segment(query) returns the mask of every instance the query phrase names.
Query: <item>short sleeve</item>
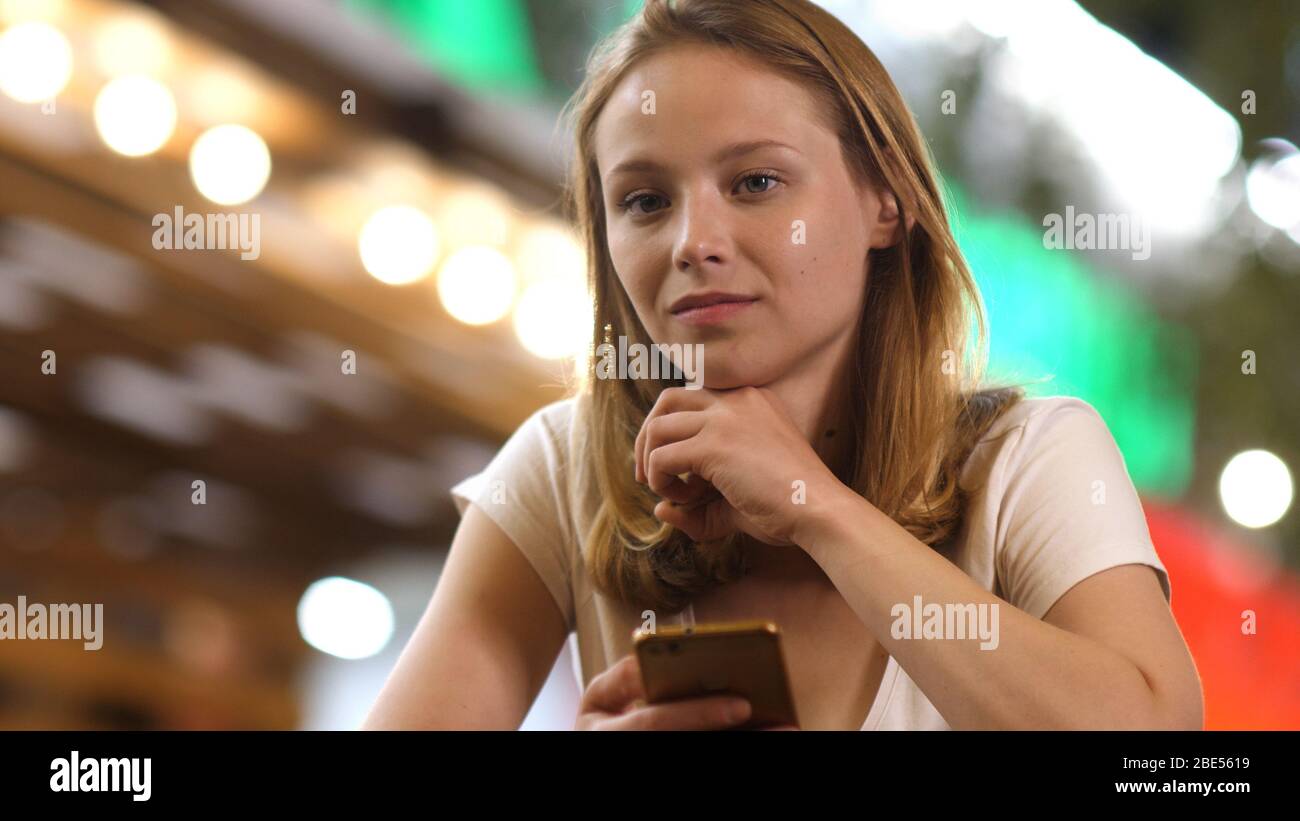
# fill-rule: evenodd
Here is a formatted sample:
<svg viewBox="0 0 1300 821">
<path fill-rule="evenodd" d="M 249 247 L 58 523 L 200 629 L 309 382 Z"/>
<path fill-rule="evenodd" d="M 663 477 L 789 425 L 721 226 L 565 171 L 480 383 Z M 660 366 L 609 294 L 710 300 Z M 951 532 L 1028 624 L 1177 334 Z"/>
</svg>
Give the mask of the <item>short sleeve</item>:
<svg viewBox="0 0 1300 821">
<path fill-rule="evenodd" d="M 1041 619 L 1061 597 L 1079 582 L 1105 569 L 1126 564 L 1144 564 L 1154 568 L 1167 602 L 1172 598 L 1167 572 L 1152 543 L 1141 503 L 1122 456 L 1104 420 L 1090 404 L 1074 397 L 1049 397 L 1042 411 L 1031 415 L 1019 429 L 1021 438 L 1013 444 L 1003 474 L 1004 490 L 998 516 L 999 551 L 997 566 L 1005 598 L 1013 605 Z"/>
<path fill-rule="evenodd" d="M 473 503 L 498 525 L 526 557 L 545 585 L 563 614 L 568 630 L 575 628 L 575 609 L 571 575 L 574 550 L 573 530 L 565 478 L 571 400 L 562 400 L 538 410 L 524 422 L 506 442 L 483 471 L 467 477 L 452 487 L 450 492 L 459 515 L 463 516 L 469 504 Z"/>
</svg>

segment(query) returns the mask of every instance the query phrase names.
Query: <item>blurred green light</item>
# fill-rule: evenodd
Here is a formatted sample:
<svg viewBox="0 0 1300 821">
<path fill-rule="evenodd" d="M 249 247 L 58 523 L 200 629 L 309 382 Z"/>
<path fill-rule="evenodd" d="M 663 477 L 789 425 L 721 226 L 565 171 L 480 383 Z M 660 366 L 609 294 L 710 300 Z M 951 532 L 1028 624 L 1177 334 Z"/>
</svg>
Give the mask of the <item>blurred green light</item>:
<svg viewBox="0 0 1300 821">
<path fill-rule="evenodd" d="M 1048 250 L 1042 245 L 1042 230 L 1019 215 L 977 212 L 955 186 L 949 197 L 955 234 L 981 289 L 989 323 L 989 379 L 1030 380 L 1051 376 L 1050 381 L 1029 386 L 1030 395 L 1072 394 L 1089 402 L 1102 414 L 1118 444 L 1135 485 L 1144 492 L 1176 497 L 1183 493 L 1191 479 L 1194 419 L 1195 346 L 1189 331 L 1161 320 L 1139 297 L 1073 252 Z"/>
<path fill-rule="evenodd" d="M 437 70 L 470 90 L 534 94 L 545 90 L 533 46 L 531 25 L 521 0 L 345 0 L 347 7 L 366 16 L 377 17 L 395 29 L 405 41 Z"/>
</svg>

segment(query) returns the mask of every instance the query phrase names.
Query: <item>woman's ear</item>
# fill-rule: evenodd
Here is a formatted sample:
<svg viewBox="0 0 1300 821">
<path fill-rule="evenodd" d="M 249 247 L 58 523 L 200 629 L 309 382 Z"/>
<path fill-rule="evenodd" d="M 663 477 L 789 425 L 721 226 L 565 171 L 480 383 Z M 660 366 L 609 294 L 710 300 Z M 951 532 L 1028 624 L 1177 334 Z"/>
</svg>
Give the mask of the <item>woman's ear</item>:
<svg viewBox="0 0 1300 821">
<path fill-rule="evenodd" d="M 872 194 L 879 204 L 876 221 L 871 234 L 869 244 L 872 249 L 880 249 L 892 247 L 903 241 L 904 233 L 899 215 L 899 208 L 897 199 L 893 192 L 886 190 L 881 190 Z M 909 215 L 906 220 L 906 233 L 910 232 L 915 223 L 915 218 Z"/>
</svg>

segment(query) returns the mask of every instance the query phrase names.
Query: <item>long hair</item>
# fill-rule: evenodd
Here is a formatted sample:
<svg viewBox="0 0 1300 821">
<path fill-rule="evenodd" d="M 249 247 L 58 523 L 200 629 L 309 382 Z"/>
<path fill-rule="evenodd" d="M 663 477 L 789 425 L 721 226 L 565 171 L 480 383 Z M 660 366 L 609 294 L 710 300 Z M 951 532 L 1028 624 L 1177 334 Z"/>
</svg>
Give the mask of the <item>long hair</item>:
<svg viewBox="0 0 1300 821">
<path fill-rule="evenodd" d="M 901 243 L 869 252 L 869 278 L 851 376 L 851 461 L 838 477 L 922 542 L 939 551 L 959 533 L 965 499 L 957 480 L 968 454 L 995 419 L 1025 396 L 1020 386 L 980 389 L 986 358 L 986 325 L 979 290 L 952 234 L 928 148 L 893 81 L 870 49 L 836 17 L 806 0 L 648 0 L 638 14 L 592 49 L 583 82 L 564 108 L 575 139 L 565 201 L 587 250 L 589 284 L 594 299 L 593 348 L 603 342 L 606 325 L 653 350 L 608 254 L 605 211 L 594 146 L 595 122 L 614 89 L 630 68 L 652 54 L 682 43 L 701 43 L 736 50 L 801 83 L 813 96 L 839 139 L 846 165 L 856 177 L 896 196 L 902 225 L 914 220 Z M 587 530 L 586 565 L 598 590 L 637 607 L 676 613 L 705 590 L 739 579 L 746 570 L 741 534 L 701 545 L 652 516 L 657 497 L 633 479 L 633 441 L 660 392 L 682 379 L 597 379 L 592 358 L 579 399 L 585 444 L 580 455 L 601 499 Z"/>
</svg>

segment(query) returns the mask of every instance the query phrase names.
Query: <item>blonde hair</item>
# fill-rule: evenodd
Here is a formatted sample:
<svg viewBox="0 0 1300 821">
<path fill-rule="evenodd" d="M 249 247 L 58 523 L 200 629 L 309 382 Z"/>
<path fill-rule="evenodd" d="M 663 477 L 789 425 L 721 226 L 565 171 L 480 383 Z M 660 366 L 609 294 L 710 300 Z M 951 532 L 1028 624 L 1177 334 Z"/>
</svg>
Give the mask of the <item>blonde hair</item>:
<svg viewBox="0 0 1300 821">
<path fill-rule="evenodd" d="M 594 127 L 606 101 L 629 69 L 649 55 L 682 43 L 708 44 L 741 52 L 802 83 L 814 96 L 839 139 L 846 164 L 857 177 L 897 197 L 901 224 L 915 223 L 892 248 L 872 250 L 851 390 L 851 462 L 838 478 L 927 545 L 940 549 L 958 533 L 965 499 L 957 477 L 972 448 L 994 420 L 1025 395 L 1020 386 L 979 390 L 986 356 L 985 321 L 979 291 L 952 234 L 926 144 L 892 80 L 870 49 L 833 15 L 805 0 L 648 0 L 640 12 L 592 50 L 583 83 L 564 108 L 575 138 L 575 152 L 566 189 L 566 203 L 586 245 L 594 304 L 593 347 L 602 343 L 607 324 L 632 343 L 652 343 L 616 274 L 605 243 L 606 217 L 594 146 Z M 661 390 L 685 383 L 680 379 L 596 379 L 593 358 L 580 401 L 587 445 L 580 454 L 601 498 L 587 532 L 587 567 L 598 590 L 636 607 L 677 612 L 705 590 L 739 579 L 746 570 L 742 535 L 698 545 L 651 514 L 657 497 L 633 479 L 632 443 Z M 970 313 L 979 325 L 975 351 L 967 368 Z"/>
</svg>

